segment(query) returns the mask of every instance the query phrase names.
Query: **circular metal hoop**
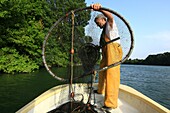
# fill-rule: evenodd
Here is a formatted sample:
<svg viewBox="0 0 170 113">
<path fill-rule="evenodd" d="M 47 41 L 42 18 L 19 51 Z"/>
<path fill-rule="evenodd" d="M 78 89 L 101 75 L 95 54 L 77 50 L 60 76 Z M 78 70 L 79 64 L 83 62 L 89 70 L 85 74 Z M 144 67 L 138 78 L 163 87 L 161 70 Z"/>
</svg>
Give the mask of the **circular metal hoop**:
<svg viewBox="0 0 170 113">
<path fill-rule="evenodd" d="M 58 26 L 59 23 L 69 15 L 71 15 L 73 11 L 75 13 L 80 11 L 92 9 L 90 6 L 89 7 L 81 8 L 73 10 L 69 12 L 58 20 L 59 21 L 56 21 L 50 29 L 46 36 L 45 37 L 42 48 L 42 57 L 44 65 L 49 73 L 55 78 L 61 81 L 68 81 L 69 79 L 62 78 L 58 76 L 52 72 L 47 64 L 46 59 L 45 53 L 46 49 L 46 45 L 49 37 L 50 36 L 53 29 L 57 26 Z M 98 69 L 94 70 L 97 72 L 103 71 L 115 66 L 116 66 L 122 63 L 128 59 L 131 54 L 134 47 L 134 37 L 133 32 L 129 24 L 121 15 L 114 11 L 110 9 L 102 7 L 101 9 L 109 12 L 115 15 L 121 19 L 127 27 L 129 31 L 131 38 L 131 43 L 130 48 L 125 57 L 121 60 L 115 63 L 105 67 Z M 76 79 L 84 76 L 85 75 L 81 75 L 77 77 L 73 77 L 73 79 Z M 86 75 L 91 74 L 91 72 L 87 73 L 86 74 Z"/>
</svg>

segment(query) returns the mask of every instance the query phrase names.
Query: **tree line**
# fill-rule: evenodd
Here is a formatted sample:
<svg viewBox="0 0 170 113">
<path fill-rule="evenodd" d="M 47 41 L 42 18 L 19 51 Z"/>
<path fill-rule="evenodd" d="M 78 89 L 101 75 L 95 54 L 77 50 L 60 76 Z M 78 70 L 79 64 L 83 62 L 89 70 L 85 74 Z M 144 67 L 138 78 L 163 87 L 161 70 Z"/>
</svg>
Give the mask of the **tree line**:
<svg viewBox="0 0 170 113">
<path fill-rule="evenodd" d="M 148 65 L 157 65 L 170 66 L 170 52 L 165 52 L 165 53 L 153 55 L 149 55 L 146 59 L 142 60 L 143 59 L 132 59 L 134 60 L 130 59 L 128 60 L 123 64 L 133 64 Z"/>
<path fill-rule="evenodd" d="M 42 0 L 1 0 L 0 3 L 0 72 L 9 73 L 32 72 L 37 69 L 43 66 L 42 59 L 42 46 L 44 38 L 50 28 L 60 17 L 64 15 L 68 12 L 74 9 L 82 7 L 86 7 L 85 0 Z M 51 53 L 57 54 L 61 57 L 56 57 L 52 58 L 47 56 L 47 59 L 50 63 L 50 65 L 64 66 L 68 64 L 68 58 L 66 53 L 62 52 L 63 48 L 60 44 L 56 43 L 55 44 L 56 40 L 61 37 L 57 37 L 51 41 L 51 46 L 58 46 L 58 48 L 51 48 Z M 87 20 L 88 21 L 90 17 L 90 13 L 85 12 L 81 18 L 77 15 L 79 18 L 76 24 L 80 24 L 78 28 L 80 37 L 84 35 L 84 28 L 87 24 Z M 70 40 L 68 42 L 67 38 L 71 33 L 67 31 L 70 30 L 70 26 L 65 24 L 60 29 L 60 31 L 66 31 L 62 33 L 65 38 L 65 43 L 68 44 Z M 83 20 L 84 24 L 81 23 Z"/>
<path fill-rule="evenodd" d="M 86 7 L 85 0 L 43 0 L 39 1 L 31 0 L 1 0 L 0 3 L 0 72 L 9 73 L 15 73 L 32 72 L 38 69 L 43 66 L 42 59 L 42 46 L 44 38 L 50 28 L 57 20 L 68 12 L 74 9 L 79 8 Z M 47 56 L 46 59 L 51 66 L 56 65 L 54 66 L 64 67 L 69 64 L 70 57 L 68 51 L 63 52 L 64 48 L 65 49 L 69 50 L 70 48 L 71 27 L 66 23 L 61 23 L 60 29 L 56 29 L 57 35 L 54 34 L 55 37 L 50 39 L 49 42 L 50 43 L 46 49 L 50 51 Z M 125 62 L 127 64 L 136 64 L 159 65 L 170 65 L 170 53 L 167 53 L 155 55 L 150 55 L 144 60 L 136 59 L 132 60 L 130 59 Z M 88 24 L 88 20 L 90 19 L 90 12 L 81 12 L 76 15 L 75 26 L 75 38 L 77 39 L 81 37 L 81 39 L 84 38 L 84 40 L 91 40 L 91 37 L 85 37 L 84 31 L 84 27 Z M 75 43 L 75 52 L 79 47 Z M 67 18 L 66 22 L 70 22 L 71 18 Z M 74 59 L 74 62 L 79 62 L 78 59 Z M 76 41 L 81 44 L 81 41 Z M 56 43 L 57 40 L 60 43 Z"/>
</svg>

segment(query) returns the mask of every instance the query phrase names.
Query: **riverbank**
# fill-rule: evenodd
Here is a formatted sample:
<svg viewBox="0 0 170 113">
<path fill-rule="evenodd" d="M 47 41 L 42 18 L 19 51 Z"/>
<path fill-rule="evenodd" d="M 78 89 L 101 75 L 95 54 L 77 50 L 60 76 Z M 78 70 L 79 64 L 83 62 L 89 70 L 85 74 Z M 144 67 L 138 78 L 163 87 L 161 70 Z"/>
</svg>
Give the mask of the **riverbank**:
<svg viewBox="0 0 170 113">
<path fill-rule="evenodd" d="M 150 55 L 145 59 L 132 59 L 134 60 L 130 59 L 127 60 L 123 63 L 126 64 L 141 65 L 150 65 L 165 66 L 170 66 L 170 52 L 167 52 L 163 53 L 154 55 Z"/>
</svg>

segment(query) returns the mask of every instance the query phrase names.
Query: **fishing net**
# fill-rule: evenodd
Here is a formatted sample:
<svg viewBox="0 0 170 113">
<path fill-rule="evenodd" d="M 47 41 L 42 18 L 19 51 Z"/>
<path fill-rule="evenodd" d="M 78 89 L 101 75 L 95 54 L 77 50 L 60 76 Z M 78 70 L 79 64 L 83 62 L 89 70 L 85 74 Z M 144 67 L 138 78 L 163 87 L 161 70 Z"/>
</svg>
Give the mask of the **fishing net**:
<svg viewBox="0 0 170 113">
<path fill-rule="evenodd" d="M 91 43 L 86 43 L 88 44 L 84 44 L 80 49 L 79 48 L 78 55 L 82 63 L 83 68 L 84 72 L 89 72 L 93 70 L 94 70 L 94 66 L 95 66 L 97 61 L 99 60 L 100 56 L 100 52 L 98 47 Z"/>
<path fill-rule="evenodd" d="M 87 108 L 89 107 L 84 108 L 84 106 L 87 106 L 82 102 L 68 102 L 64 104 L 55 109 L 48 112 L 49 113 L 99 113 L 95 110 L 93 109 L 95 108 L 89 108 L 91 107 Z"/>
<path fill-rule="evenodd" d="M 119 32 L 119 37 L 116 38 L 117 40 L 113 40 L 105 45 L 101 46 L 99 43 L 102 31 L 96 24 L 94 21 L 95 17 L 101 12 L 93 11 L 92 12 L 91 7 L 82 8 L 73 10 L 69 12 L 62 17 L 57 20 L 50 29 L 45 38 L 43 43 L 43 47 L 42 52 L 43 62 L 47 70 L 52 76 L 58 80 L 63 81 L 69 82 L 69 95 L 70 100 L 66 103 L 48 112 L 51 113 L 65 113 L 69 111 L 73 113 L 79 112 L 86 113 L 92 113 L 97 112 L 95 106 L 90 103 L 92 97 L 93 83 L 95 76 L 78 82 L 86 82 L 90 81 L 91 82 L 86 89 L 89 91 L 85 95 L 88 95 L 87 102 L 77 101 L 75 96 L 82 96 L 82 101 L 85 94 L 81 93 L 82 88 L 77 90 L 77 93 L 74 88 L 73 82 L 82 78 L 88 77 L 88 75 L 95 75 L 101 71 L 103 71 L 118 65 L 126 61 L 132 52 L 134 40 L 133 39 L 133 33 L 128 23 L 121 15 L 114 11 L 106 8 L 100 8 L 103 10 L 110 12 L 113 16 Z M 111 64 L 100 68 L 99 65 L 102 58 L 101 52 L 101 48 L 118 40 L 119 40 L 123 53 L 121 60 L 118 54 L 115 58 L 120 60 L 115 61 Z M 97 108 L 97 110 L 103 112 L 102 108 Z"/>
<path fill-rule="evenodd" d="M 51 27 L 44 40 L 42 53 L 43 55 L 43 61 L 46 68 L 51 75 L 57 79 L 63 81 L 68 81 L 71 79 L 75 80 L 76 79 L 83 77 L 90 74 L 95 71 L 95 72 L 99 72 L 110 68 L 119 65 L 119 64 L 124 62 L 130 55 L 132 51 L 133 47 L 134 40 L 133 39 L 133 33 L 128 23 L 121 15 L 114 11 L 106 8 L 101 8 L 104 10 L 111 12 L 113 16 L 118 29 L 121 48 L 122 46 L 123 55 L 122 59 L 110 65 L 101 68 L 98 66 L 102 57 L 101 54 L 101 49 L 99 45 L 100 36 L 102 31 L 103 30 L 99 28 L 94 21 L 94 19 L 100 12 L 91 10 L 91 7 L 85 7 L 87 8 L 82 8 L 73 10 L 68 13 L 56 21 L 52 27 Z M 65 67 L 63 72 L 63 67 Z"/>
</svg>

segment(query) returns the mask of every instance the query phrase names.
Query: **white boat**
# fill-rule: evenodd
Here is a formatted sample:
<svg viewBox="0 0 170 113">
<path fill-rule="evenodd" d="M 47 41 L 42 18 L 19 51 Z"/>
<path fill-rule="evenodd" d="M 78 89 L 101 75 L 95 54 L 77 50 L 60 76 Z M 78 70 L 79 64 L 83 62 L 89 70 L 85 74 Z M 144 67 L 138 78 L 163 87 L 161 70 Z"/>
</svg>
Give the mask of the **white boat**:
<svg viewBox="0 0 170 113">
<path fill-rule="evenodd" d="M 170 113 L 170 110 L 159 104 L 141 93 L 134 89 L 128 86 L 120 84 L 119 93 L 118 105 L 119 105 L 117 109 L 118 113 Z M 29 103 L 15 113 L 46 113 L 56 108 L 69 101 L 70 101 L 70 96 L 69 91 L 70 87 L 69 84 L 64 84 L 66 85 L 60 85 L 52 88 L 42 94 Z M 80 100 L 84 97 L 83 103 L 87 103 L 89 95 L 89 89 L 87 84 L 73 84 L 73 88 L 75 95 L 75 100 Z M 101 108 L 103 105 L 103 101 L 104 95 L 94 94 L 92 92 L 90 103 L 96 107 L 96 112 L 98 109 L 98 113 L 106 113 L 101 111 L 97 108 Z M 97 89 L 97 85 L 96 83 L 92 85 L 94 89 Z M 82 94 L 77 96 L 76 97 L 77 94 Z M 79 113 L 77 112 L 71 112 L 74 113 Z"/>
</svg>

